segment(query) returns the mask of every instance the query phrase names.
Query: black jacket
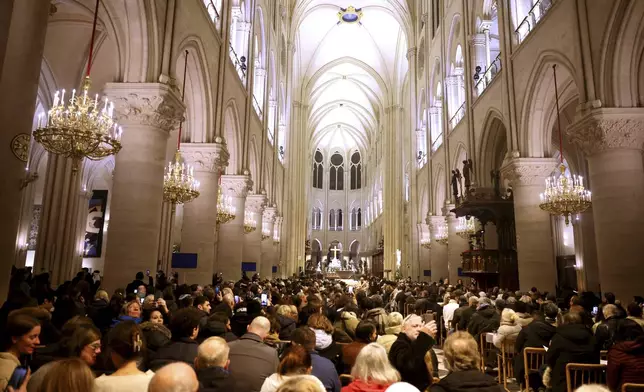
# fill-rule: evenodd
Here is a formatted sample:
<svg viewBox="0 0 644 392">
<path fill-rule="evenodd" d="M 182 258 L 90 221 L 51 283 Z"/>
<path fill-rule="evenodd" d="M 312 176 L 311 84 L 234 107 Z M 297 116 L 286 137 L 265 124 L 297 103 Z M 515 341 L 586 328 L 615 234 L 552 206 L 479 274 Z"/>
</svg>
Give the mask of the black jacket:
<svg viewBox="0 0 644 392">
<path fill-rule="evenodd" d="M 523 382 L 525 364 L 524 366 L 523 352 L 524 348 L 528 347 L 533 348 L 541 348 L 544 346 L 548 347 L 556 331 L 556 327 L 544 321 L 539 320 L 535 320 L 520 331 L 515 344 L 515 352 L 520 354 L 514 357 L 514 373 L 519 381 Z"/>
<path fill-rule="evenodd" d="M 438 383 L 431 386 L 430 391 L 433 392 L 464 392 L 468 391 L 485 392 L 499 392 L 503 391 L 502 385 L 498 384 L 494 377 L 481 372 L 478 370 L 459 371 L 451 373 L 442 379 Z"/>
<path fill-rule="evenodd" d="M 593 335 L 591 330 L 582 324 L 571 324 L 557 327 L 556 333 L 553 337 L 546 355 L 546 362 L 551 369 L 551 384 L 553 392 L 564 392 L 567 390 L 566 383 L 566 375 L 565 368 L 567 363 L 599 363 L 599 348 Z"/>
<path fill-rule="evenodd" d="M 198 349 L 198 342 L 189 338 L 181 338 L 177 341 L 174 341 L 170 344 L 158 349 L 156 354 L 150 362 L 150 369 L 156 371 L 160 368 L 170 363 L 177 362 L 184 362 L 192 366 L 197 355 Z"/>
<path fill-rule="evenodd" d="M 431 349 L 435 342 L 432 337 L 422 332 L 420 332 L 416 340 L 412 342 L 410 338 L 404 333 L 400 333 L 397 339 L 391 347 L 389 354 L 389 360 L 392 364 L 399 372 L 401 376 L 401 381 L 407 382 L 413 385 L 423 392 L 430 384 L 430 379 L 424 359 L 426 352 L 431 350 L 433 367 L 437 377 L 438 367 L 438 362 L 435 353 Z"/>
<path fill-rule="evenodd" d="M 100 300 L 93 301 L 87 310 L 89 319 L 90 317 L 97 328 L 104 334 L 110 327 L 112 323 L 112 320 L 118 316 L 118 314 L 114 314 L 111 307 L 109 306 L 109 302 L 99 299 Z"/>
<path fill-rule="evenodd" d="M 143 333 L 145 339 L 148 364 L 151 365 L 151 361 L 156 359 L 157 353 L 161 348 L 171 344 L 171 332 L 162 324 L 153 323 L 148 321 L 140 324 L 140 327 Z"/>
<path fill-rule="evenodd" d="M 277 319 L 280 325 L 280 329 L 279 338 L 281 340 L 291 340 L 291 335 L 297 327 L 296 323 L 297 325 L 296 320 L 289 317 L 282 315 L 277 315 Z"/>
<path fill-rule="evenodd" d="M 235 390 L 235 384 L 229 373 L 226 369 L 219 367 L 211 367 L 213 368 L 199 369 L 196 371 L 199 382 L 199 392 L 220 392 L 218 391 L 230 392 Z"/>
<path fill-rule="evenodd" d="M 458 320 L 458 331 L 466 331 L 470 321 L 472 317 L 476 310 L 475 307 L 468 306 L 466 307 L 460 308 L 455 311 L 455 319 L 458 311 L 460 316 Z"/>
<path fill-rule="evenodd" d="M 601 350 L 607 350 L 613 345 L 614 341 L 614 336 L 618 325 L 622 318 L 613 316 L 600 323 L 597 327 L 595 331 L 595 336 L 598 344 Z"/>
<path fill-rule="evenodd" d="M 208 319 L 206 324 L 203 329 L 203 331 L 200 330 L 200 334 L 199 339 L 201 341 L 213 336 L 220 337 L 226 340 L 226 342 L 230 342 L 236 340 L 237 336 L 231 332 L 226 330 L 226 326 L 222 322 L 212 319 Z"/>
<path fill-rule="evenodd" d="M 477 343 L 481 340 L 479 338 L 481 333 L 492 332 L 498 329 L 500 325 L 500 317 L 495 308 L 491 306 L 488 306 L 480 310 L 477 310 L 472 316 L 467 328 L 468 332 L 476 339 Z"/>
</svg>

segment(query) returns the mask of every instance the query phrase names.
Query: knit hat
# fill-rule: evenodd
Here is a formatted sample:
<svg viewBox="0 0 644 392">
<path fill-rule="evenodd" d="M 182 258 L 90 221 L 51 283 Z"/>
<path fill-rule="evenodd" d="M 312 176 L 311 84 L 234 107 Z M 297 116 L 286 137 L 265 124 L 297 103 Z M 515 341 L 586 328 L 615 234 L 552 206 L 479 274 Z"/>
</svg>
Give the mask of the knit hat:
<svg viewBox="0 0 644 392">
<path fill-rule="evenodd" d="M 513 325 L 517 322 L 518 317 L 514 311 L 514 310 L 507 308 L 506 308 L 502 311 L 501 318 L 501 324 L 508 325 Z"/>
</svg>

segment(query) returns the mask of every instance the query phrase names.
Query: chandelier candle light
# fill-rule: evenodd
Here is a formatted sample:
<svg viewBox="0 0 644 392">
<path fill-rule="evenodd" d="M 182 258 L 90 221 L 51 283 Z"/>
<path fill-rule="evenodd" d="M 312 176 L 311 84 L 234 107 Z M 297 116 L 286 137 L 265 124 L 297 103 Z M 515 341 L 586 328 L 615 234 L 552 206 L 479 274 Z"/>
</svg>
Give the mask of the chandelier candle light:
<svg viewBox="0 0 644 392">
<path fill-rule="evenodd" d="M 435 236 L 436 242 L 442 245 L 447 245 L 448 243 L 448 232 L 447 223 L 443 222 L 438 226 L 437 230 L 438 232 Z"/>
<path fill-rule="evenodd" d="M 222 191 L 221 182 L 218 190 L 217 207 L 217 227 L 222 224 L 225 224 L 235 219 L 236 215 L 236 209 L 232 202 L 231 197 L 224 197 Z M 220 182 L 221 180 L 221 174 L 220 176 Z"/>
<path fill-rule="evenodd" d="M 539 207 L 553 215 L 563 216 L 565 220 L 565 224 L 569 225 L 571 215 L 580 213 L 588 209 L 591 204 L 591 192 L 585 189 L 583 183 L 583 178 L 578 175 L 572 175 L 572 177 L 566 174 L 566 168 L 564 164 L 563 145 L 560 121 L 558 95 L 556 73 L 556 65 L 553 65 L 553 69 L 555 89 L 555 93 L 560 150 L 560 173 L 558 177 L 552 176 L 546 179 L 546 187 L 544 192 L 540 194 L 540 203 Z"/>
<path fill-rule="evenodd" d="M 456 234 L 460 237 L 464 239 L 468 239 L 477 232 L 477 223 L 476 218 L 472 217 L 469 218 L 465 217 L 458 217 L 458 223 L 456 229 Z"/>
<path fill-rule="evenodd" d="M 270 232 L 270 228 L 269 230 L 268 224 L 263 224 L 262 231 L 262 241 L 263 241 L 270 238 L 271 237 Z"/>
<path fill-rule="evenodd" d="M 249 211 L 245 211 L 244 214 L 244 223 L 243 227 L 246 234 L 248 234 L 255 231 L 257 227 L 257 222 L 255 218 L 253 213 Z"/>
<path fill-rule="evenodd" d="M 175 205 L 190 202 L 199 196 L 199 183 L 194 177 L 194 168 L 186 164 L 182 159 L 180 150 L 183 120 L 179 126 L 177 145 L 177 149 L 173 161 L 168 164 L 164 178 L 163 192 L 164 200 Z M 184 72 L 182 98 L 182 102 L 184 102 L 185 96 L 185 91 L 187 67 L 188 51 L 185 51 Z"/>
<path fill-rule="evenodd" d="M 73 88 L 69 100 L 65 101 L 67 93 L 64 89 L 55 93 L 52 106 L 44 120 L 40 115 L 37 128 L 33 133 L 35 140 L 43 146 L 48 152 L 70 158 L 73 162 L 73 174 L 77 172 L 80 162 L 85 158 L 93 160 L 98 160 L 120 152 L 122 130 L 113 119 L 114 104 L 105 97 L 100 99 L 97 93 L 93 98 L 87 94 L 91 86 L 90 74 L 92 64 L 99 3 L 97 0 L 94 14 L 93 25 L 86 74 L 83 80 L 80 94 Z"/>
</svg>

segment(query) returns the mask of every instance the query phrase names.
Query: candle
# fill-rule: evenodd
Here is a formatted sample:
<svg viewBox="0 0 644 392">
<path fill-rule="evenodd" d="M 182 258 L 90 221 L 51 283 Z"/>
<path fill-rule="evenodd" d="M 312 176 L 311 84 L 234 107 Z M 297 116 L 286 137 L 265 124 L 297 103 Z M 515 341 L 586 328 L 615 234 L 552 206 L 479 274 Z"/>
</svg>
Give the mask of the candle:
<svg viewBox="0 0 644 392">
<path fill-rule="evenodd" d="M 74 88 L 72 91 L 72 96 L 70 102 L 72 104 L 73 104 L 75 96 L 75 94 L 76 90 Z"/>
<path fill-rule="evenodd" d="M 64 100 L 65 90 L 63 89 L 62 91 L 60 103 L 64 108 L 65 105 Z"/>
<path fill-rule="evenodd" d="M 59 91 L 55 91 L 57 92 L 55 93 L 54 98 L 53 107 L 57 106 L 59 101 Z"/>
</svg>

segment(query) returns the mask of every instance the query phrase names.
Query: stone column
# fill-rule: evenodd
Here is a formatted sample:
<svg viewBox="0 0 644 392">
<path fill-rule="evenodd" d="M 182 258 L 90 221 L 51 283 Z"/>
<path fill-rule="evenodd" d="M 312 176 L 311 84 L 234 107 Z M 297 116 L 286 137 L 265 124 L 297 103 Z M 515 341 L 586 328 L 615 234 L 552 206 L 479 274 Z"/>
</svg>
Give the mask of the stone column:
<svg viewBox="0 0 644 392">
<path fill-rule="evenodd" d="M 274 225 L 273 234 L 273 244 L 275 255 L 275 263 L 278 267 L 277 276 L 282 278 L 287 277 L 286 268 L 285 264 L 283 261 L 284 256 L 286 255 L 286 251 L 281 247 L 280 241 L 275 241 L 281 238 L 282 229 L 283 225 L 283 216 L 276 216 Z"/>
<path fill-rule="evenodd" d="M 157 252 L 158 269 L 162 270 L 169 276 L 172 270 L 171 266 L 173 249 L 173 230 L 177 213 L 177 206 L 165 201 L 162 203 L 161 218 L 161 222 L 159 235 L 158 254 Z"/>
<path fill-rule="evenodd" d="M 260 272 L 262 261 L 262 249 L 261 245 L 262 239 L 262 234 L 263 212 L 266 201 L 266 196 L 261 194 L 251 194 L 246 197 L 245 208 L 253 217 L 257 225 L 256 230 L 250 233 L 244 235 L 243 257 L 242 258 L 243 262 L 252 262 L 256 263 L 256 268 L 255 272 Z M 249 277 L 253 275 L 250 272 Z"/>
<path fill-rule="evenodd" d="M 448 264 L 449 280 L 450 284 L 455 284 L 459 278 L 458 271 L 462 264 L 462 258 L 461 253 L 470 248 L 467 240 L 459 236 L 456 232 L 459 220 L 451 210 L 455 208 L 455 204 L 446 204 L 442 211 L 447 216 L 448 236 Z"/>
<path fill-rule="evenodd" d="M 159 235 L 161 224 L 163 197 L 163 180 L 167 140 L 170 130 L 174 129 L 182 118 L 185 108 L 176 92 L 166 85 L 158 83 L 108 83 L 105 88 L 105 93 L 114 101 L 117 120 L 123 128 L 122 149 L 116 156 L 112 192 L 110 214 L 110 240 L 107 245 L 104 278 L 104 283 L 109 293 L 119 287 L 123 287 L 135 278 L 136 272 L 143 272 L 149 269 L 153 271 L 157 265 Z"/>
<path fill-rule="evenodd" d="M 600 292 L 600 281 L 595 238 L 595 231 L 592 207 L 590 209 L 578 215 L 578 218 L 571 219 L 574 227 L 574 238 L 576 261 L 578 289 L 579 292 L 586 291 Z"/>
<path fill-rule="evenodd" d="M 501 169 L 503 177 L 509 179 L 513 190 L 518 262 L 519 283 L 521 291 L 527 291 L 534 287 L 541 291 L 554 292 L 557 280 L 555 256 L 553 246 L 552 230 L 550 214 L 540 209 L 540 194 L 545 188 L 545 180 L 553 171 L 558 163 L 554 158 L 525 158 L 513 157 L 506 162 Z"/>
<path fill-rule="evenodd" d="M 277 208 L 274 206 L 264 208 L 262 223 L 262 228 L 263 230 L 261 246 L 261 258 L 262 262 L 260 268 L 260 276 L 263 278 L 268 278 L 272 277 L 272 266 L 275 264 L 276 248 L 273 244 L 273 238 Z M 264 238 L 264 235 L 268 235 L 268 238 Z"/>
<path fill-rule="evenodd" d="M 20 246 L 16 241 L 21 209 L 21 183 L 25 176 L 25 163 L 14 156 L 9 150 L 12 145 L 12 141 L 18 134 L 31 134 L 37 96 L 39 79 L 50 8 L 50 1 L 34 1 L 8 0 L 0 3 L 0 79 L 0 91 L 5 92 L 0 99 L 0 122 L 2 126 L 0 133 L 0 143 L 4 151 L 0 154 L 0 164 L 3 169 L 0 178 L 0 222 L 0 304 L 6 299 L 11 269 L 13 263 Z"/>
<path fill-rule="evenodd" d="M 427 218 L 427 223 L 429 227 L 432 245 L 430 251 L 431 279 L 432 282 L 437 282 L 441 279 L 447 278 L 449 276 L 448 267 L 448 250 L 447 245 L 440 244 L 436 241 L 436 237 L 439 233 L 439 229 L 445 221 L 445 217 L 441 215 L 434 215 L 436 216 L 429 215 Z"/>
<path fill-rule="evenodd" d="M 573 143 L 583 150 L 588 160 L 589 168 L 589 181 L 592 192 L 593 214 L 601 290 L 605 292 L 612 292 L 624 303 L 631 301 L 634 295 L 641 295 L 643 286 L 644 266 L 641 245 L 644 234 L 644 172 L 642 156 L 642 146 L 644 142 L 644 116 L 641 109 L 596 109 L 587 113 L 566 131 Z"/>
<path fill-rule="evenodd" d="M 218 185 L 219 175 L 228 164 L 229 154 L 222 139 L 218 137 L 215 143 L 185 143 L 181 145 L 181 151 L 185 162 L 194 167 L 195 177 L 200 183 L 200 196 L 191 202 L 184 204 L 184 210 L 181 241 L 181 251 L 185 253 L 196 253 L 198 256 L 197 269 L 184 271 L 186 282 L 202 284 L 211 284 L 216 255 L 215 251 L 217 210 Z"/>
<path fill-rule="evenodd" d="M 224 280 L 231 280 L 238 281 L 241 277 L 241 267 L 243 252 L 243 248 L 245 243 L 243 227 L 246 196 L 252 183 L 248 175 L 221 175 L 221 182 L 222 192 L 225 197 L 229 198 L 236 209 L 235 218 L 231 221 L 225 224 L 219 225 L 217 241 L 217 258 L 215 272 L 222 272 Z"/>
<path fill-rule="evenodd" d="M 50 273 L 52 284 L 56 285 L 72 278 L 80 268 L 82 260 L 82 237 L 79 237 L 79 215 L 82 208 L 87 214 L 87 205 L 81 205 L 81 181 L 82 171 L 73 172 L 73 163 L 71 159 L 49 153 L 43 197 L 42 211 L 34 263 L 34 272 L 46 271 Z"/>
<path fill-rule="evenodd" d="M 424 270 L 431 270 L 430 254 L 430 250 L 423 247 L 421 243 L 423 239 L 430 238 L 430 243 L 432 247 L 437 246 L 436 241 L 431 241 L 431 237 L 428 225 L 422 223 L 417 225 L 419 251 L 418 252 L 418 273 L 421 281 L 430 281 L 430 277 L 424 276 Z"/>
</svg>

